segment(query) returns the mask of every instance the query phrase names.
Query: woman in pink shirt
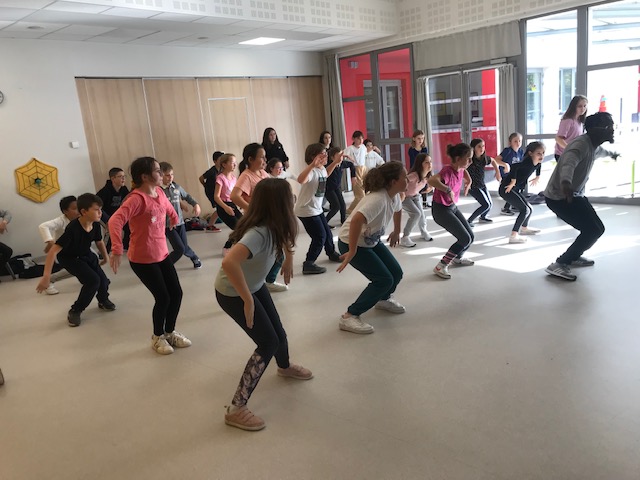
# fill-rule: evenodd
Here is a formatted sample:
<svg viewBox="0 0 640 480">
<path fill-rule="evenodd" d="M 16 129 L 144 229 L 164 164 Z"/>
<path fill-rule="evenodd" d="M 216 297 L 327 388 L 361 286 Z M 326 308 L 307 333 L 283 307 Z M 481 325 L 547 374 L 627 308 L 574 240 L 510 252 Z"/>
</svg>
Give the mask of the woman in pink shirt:
<svg viewBox="0 0 640 480">
<path fill-rule="evenodd" d="M 555 138 L 556 142 L 554 155 L 557 161 L 569 143 L 577 137 L 583 134 L 584 124 L 586 117 L 588 101 L 586 97 L 582 95 L 575 95 L 572 99 L 567 109 L 560 122 L 557 134 Z"/>
<path fill-rule="evenodd" d="M 451 160 L 451 164 L 444 167 L 436 174 L 429 178 L 428 184 L 435 189 L 433 196 L 432 213 L 434 221 L 456 237 L 457 241 L 452 245 L 444 256 L 434 269 L 434 273 L 441 278 L 448 279 L 452 278 L 447 268 L 451 264 L 465 266 L 474 265 L 473 261 L 463 257 L 464 252 L 470 247 L 474 240 L 473 232 L 465 217 L 456 206 L 460 193 L 464 181 L 464 194 L 467 195 L 471 186 L 471 178 L 466 169 L 470 163 L 472 150 L 469 145 L 461 143 L 454 146 L 450 144 L 447 148 L 447 153 Z"/>
<path fill-rule="evenodd" d="M 172 229 L 179 221 L 178 215 L 160 187 L 162 183 L 162 173 L 158 162 L 153 157 L 142 157 L 135 160 L 130 167 L 134 188 L 124 201 L 121 206 L 111 217 L 108 224 L 112 242 L 110 264 L 116 275 L 119 268 L 123 251 L 122 232 L 124 224 L 129 223 L 131 233 L 128 256 L 133 271 L 154 296 L 155 302 L 152 314 L 154 332 L 152 338 L 152 347 L 157 353 L 165 355 L 173 353 L 174 347 L 181 348 L 191 346 L 191 340 L 174 330 L 183 294 L 177 273 L 170 259 L 165 234 L 165 220 L 169 215 Z"/>
</svg>

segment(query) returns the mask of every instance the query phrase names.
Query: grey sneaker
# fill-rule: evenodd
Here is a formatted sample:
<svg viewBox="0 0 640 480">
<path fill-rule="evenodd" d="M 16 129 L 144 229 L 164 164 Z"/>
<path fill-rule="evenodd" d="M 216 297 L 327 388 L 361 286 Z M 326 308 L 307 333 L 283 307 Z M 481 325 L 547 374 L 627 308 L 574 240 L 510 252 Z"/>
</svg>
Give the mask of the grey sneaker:
<svg viewBox="0 0 640 480">
<path fill-rule="evenodd" d="M 320 274 L 325 273 L 327 269 L 324 267 L 319 266 L 312 262 L 304 262 L 303 265 L 303 273 L 304 275 L 313 274 Z"/>
<path fill-rule="evenodd" d="M 191 346 L 192 344 L 191 340 L 179 332 L 174 330 L 173 332 L 164 334 L 165 339 L 168 344 L 173 347 L 180 348 L 185 348 Z"/>
<path fill-rule="evenodd" d="M 452 264 L 459 266 L 472 266 L 476 263 L 474 261 L 467 258 L 457 258 L 457 257 L 453 259 Z"/>
<path fill-rule="evenodd" d="M 554 262 L 548 266 L 545 270 L 545 272 L 551 275 L 571 281 L 575 281 L 577 278 L 577 276 L 571 273 L 571 270 L 569 266 L 561 263 Z"/>
<path fill-rule="evenodd" d="M 378 309 L 388 311 L 392 313 L 396 313 L 398 314 L 405 313 L 406 309 L 405 307 L 392 297 L 391 296 L 386 300 L 380 300 L 375 304 L 375 308 Z"/>
<path fill-rule="evenodd" d="M 80 325 L 81 323 L 81 312 L 76 311 L 72 309 L 70 309 L 67 317 L 69 326 L 72 327 L 76 327 Z"/>
<path fill-rule="evenodd" d="M 595 261 L 591 259 L 587 259 L 587 258 L 581 256 L 576 260 L 571 263 L 572 268 L 573 267 L 582 267 L 593 266 L 595 263 Z"/>
</svg>

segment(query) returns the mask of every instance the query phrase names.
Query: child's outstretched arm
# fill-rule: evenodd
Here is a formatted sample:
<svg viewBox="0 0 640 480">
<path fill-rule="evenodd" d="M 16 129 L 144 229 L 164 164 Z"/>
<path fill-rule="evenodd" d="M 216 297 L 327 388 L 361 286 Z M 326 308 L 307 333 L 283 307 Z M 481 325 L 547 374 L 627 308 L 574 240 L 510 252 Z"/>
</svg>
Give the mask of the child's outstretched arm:
<svg viewBox="0 0 640 480">
<path fill-rule="evenodd" d="M 337 273 L 343 271 L 357 252 L 358 245 L 357 247 L 359 237 L 363 227 L 366 222 L 366 218 L 360 211 L 353 213 L 350 223 L 349 232 L 349 251 L 341 256 L 342 262 L 337 269 Z"/>
<path fill-rule="evenodd" d="M 222 260 L 222 268 L 231 284 L 244 302 L 244 311 L 247 328 L 251 329 L 253 327 L 255 307 L 253 297 L 249 289 L 241 267 L 241 264 L 248 259 L 251 252 L 246 246 L 240 243 L 235 243 Z"/>
<path fill-rule="evenodd" d="M 49 287 L 50 282 L 50 278 L 53 266 L 56 256 L 62 249 L 61 245 L 53 244 L 48 253 L 46 258 L 43 276 L 37 286 L 35 290 L 39 293 L 41 293 Z"/>
</svg>

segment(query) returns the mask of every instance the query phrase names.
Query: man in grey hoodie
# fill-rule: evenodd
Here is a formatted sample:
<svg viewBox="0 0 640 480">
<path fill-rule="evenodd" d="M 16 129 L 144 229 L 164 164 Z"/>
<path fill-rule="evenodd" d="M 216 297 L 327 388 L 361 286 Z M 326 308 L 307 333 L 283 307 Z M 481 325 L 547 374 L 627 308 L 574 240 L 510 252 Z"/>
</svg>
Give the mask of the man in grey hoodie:
<svg viewBox="0 0 640 480">
<path fill-rule="evenodd" d="M 599 112 L 586 118 L 585 124 L 586 133 L 575 138 L 566 148 L 560 157 L 544 193 L 547 206 L 563 221 L 581 232 L 566 251 L 545 269 L 546 273 L 574 282 L 578 277 L 571 272 L 571 267 L 593 266 L 595 262 L 582 256 L 585 251 L 592 247 L 605 231 L 605 227 L 587 198 L 584 195 L 585 186 L 596 158 L 608 156 L 616 159 L 618 154 L 602 148 L 601 144 L 614 141 L 614 123 L 610 113 Z"/>
</svg>

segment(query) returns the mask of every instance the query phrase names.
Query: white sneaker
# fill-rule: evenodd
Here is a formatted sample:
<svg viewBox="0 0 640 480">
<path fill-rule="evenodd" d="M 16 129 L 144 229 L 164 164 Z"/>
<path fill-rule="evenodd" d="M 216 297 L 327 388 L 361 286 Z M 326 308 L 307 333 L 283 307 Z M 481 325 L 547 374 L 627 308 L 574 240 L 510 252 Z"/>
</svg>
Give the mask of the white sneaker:
<svg viewBox="0 0 640 480">
<path fill-rule="evenodd" d="M 454 258 L 452 262 L 454 265 L 461 266 L 473 266 L 475 262 L 474 261 L 467 258 L 456 258 L 458 257 Z"/>
<path fill-rule="evenodd" d="M 400 245 L 404 247 L 410 248 L 416 246 L 416 243 L 408 236 L 403 236 L 403 237 L 400 241 Z"/>
<path fill-rule="evenodd" d="M 152 335 L 152 349 L 158 353 L 164 355 L 172 354 L 174 351 L 173 347 L 166 341 L 165 335 L 158 336 Z"/>
<path fill-rule="evenodd" d="M 421 238 L 426 241 L 432 241 L 433 239 L 433 238 L 428 232 L 424 232 L 421 234 Z"/>
<path fill-rule="evenodd" d="M 541 230 L 539 229 L 534 228 L 530 227 L 521 227 L 520 230 L 520 235 L 534 235 L 540 233 Z"/>
<path fill-rule="evenodd" d="M 287 291 L 289 286 L 283 283 L 273 282 L 274 283 L 265 282 L 267 289 L 271 292 L 278 292 Z"/>
<path fill-rule="evenodd" d="M 509 238 L 509 244 L 522 244 L 527 242 L 527 238 L 525 238 L 516 233 L 512 234 Z"/>
<path fill-rule="evenodd" d="M 353 316 L 345 318 L 341 316 L 340 318 L 339 325 L 340 330 L 342 330 L 358 334 L 369 334 L 374 332 L 373 326 L 362 321 L 359 316 Z"/>
<path fill-rule="evenodd" d="M 448 266 L 441 262 L 439 262 L 433 270 L 435 274 L 441 278 L 446 279 L 450 279 L 451 277 L 450 272 L 449 274 Z"/>
<path fill-rule="evenodd" d="M 50 283 L 49 287 L 45 290 L 45 293 L 48 295 L 55 295 L 59 293 L 59 292 L 53 283 Z"/>
<path fill-rule="evenodd" d="M 179 332 L 175 331 L 169 333 L 165 333 L 164 336 L 168 344 L 173 347 L 180 348 L 185 348 L 191 346 L 192 344 L 191 340 Z"/>
<path fill-rule="evenodd" d="M 375 304 L 375 308 L 378 309 L 388 311 L 392 313 L 399 313 L 397 314 L 405 313 L 406 309 L 405 307 L 392 297 L 390 297 L 386 300 L 380 300 Z"/>
</svg>

